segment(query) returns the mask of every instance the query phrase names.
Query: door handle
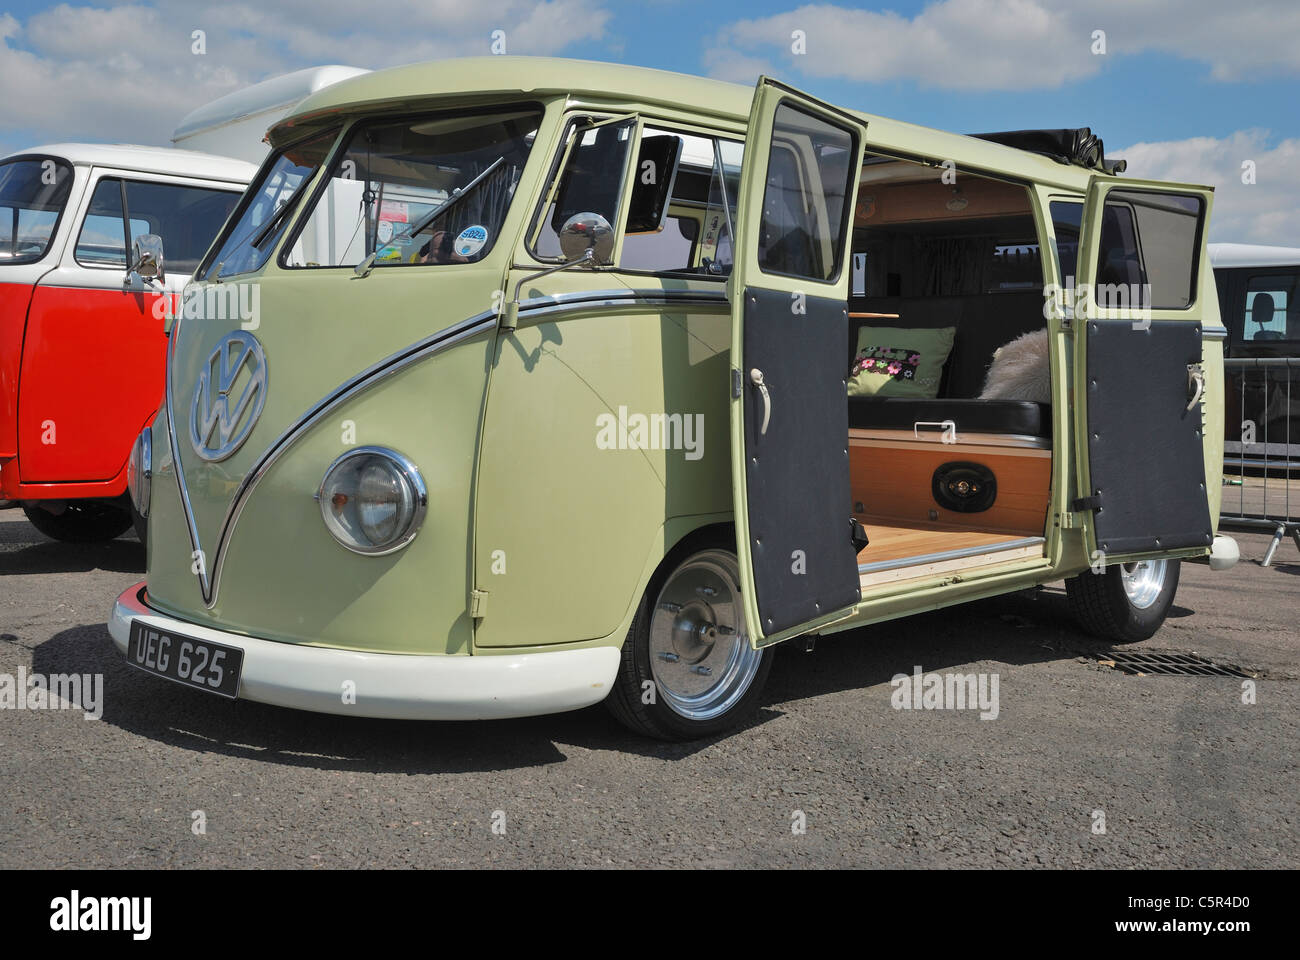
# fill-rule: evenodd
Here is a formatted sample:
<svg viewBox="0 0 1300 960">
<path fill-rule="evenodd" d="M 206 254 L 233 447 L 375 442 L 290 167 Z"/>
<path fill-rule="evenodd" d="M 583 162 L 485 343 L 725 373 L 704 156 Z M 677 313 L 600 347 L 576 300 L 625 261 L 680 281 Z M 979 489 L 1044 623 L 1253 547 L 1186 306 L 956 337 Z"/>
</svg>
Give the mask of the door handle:
<svg viewBox="0 0 1300 960">
<path fill-rule="evenodd" d="M 763 401 L 763 417 L 759 435 L 765 435 L 770 420 L 771 404 L 771 398 L 761 370 L 753 367 L 750 372 L 750 382 L 758 389 Z"/>
<path fill-rule="evenodd" d="M 1190 412 L 1200 399 L 1204 391 L 1204 371 L 1201 363 L 1187 364 L 1189 390 L 1193 389 L 1193 394 L 1185 409 Z"/>
</svg>

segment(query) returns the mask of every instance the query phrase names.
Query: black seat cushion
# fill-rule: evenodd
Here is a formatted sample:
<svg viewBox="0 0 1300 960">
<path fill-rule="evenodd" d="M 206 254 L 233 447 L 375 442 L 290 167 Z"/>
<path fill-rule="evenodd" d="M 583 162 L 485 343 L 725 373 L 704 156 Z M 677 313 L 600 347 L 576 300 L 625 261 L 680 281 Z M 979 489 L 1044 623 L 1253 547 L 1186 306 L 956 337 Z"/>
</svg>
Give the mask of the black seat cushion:
<svg viewBox="0 0 1300 960">
<path fill-rule="evenodd" d="M 912 432 L 917 422 L 935 423 L 950 420 L 955 422 L 958 439 L 965 433 L 1009 434 L 1050 439 L 1052 432 L 1051 405 L 1025 401 L 936 398 L 932 399 L 861 397 L 848 397 L 848 419 L 850 428 L 902 430 Z"/>
</svg>

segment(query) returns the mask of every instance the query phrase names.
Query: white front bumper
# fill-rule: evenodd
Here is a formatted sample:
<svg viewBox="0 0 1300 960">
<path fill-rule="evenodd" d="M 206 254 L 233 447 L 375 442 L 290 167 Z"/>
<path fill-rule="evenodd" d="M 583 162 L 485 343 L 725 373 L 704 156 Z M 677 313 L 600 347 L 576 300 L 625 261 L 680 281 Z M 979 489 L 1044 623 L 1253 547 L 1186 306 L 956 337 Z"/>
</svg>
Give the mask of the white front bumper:
<svg viewBox="0 0 1300 960">
<path fill-rule="evenodd" d="M 142 620 L 154 629 L 243 650 L 239 698 L 310 711 L 366 717 L 447 720 L 469 720 L 531 716 L 579 709 L 605 699 L 619 669 L 620 651 L 612 646 L 542 653 L 459 656 L 377 654 L 264 640 L 193 624 L 158 613 L 142 603 L 143 582 L 124 591 L 116 601 L 108 625 L 117 649 L 126 655 L 131 620 Z M 344 703 L 344 690 L 355 690 L 355 703 Z"/>
</svg>

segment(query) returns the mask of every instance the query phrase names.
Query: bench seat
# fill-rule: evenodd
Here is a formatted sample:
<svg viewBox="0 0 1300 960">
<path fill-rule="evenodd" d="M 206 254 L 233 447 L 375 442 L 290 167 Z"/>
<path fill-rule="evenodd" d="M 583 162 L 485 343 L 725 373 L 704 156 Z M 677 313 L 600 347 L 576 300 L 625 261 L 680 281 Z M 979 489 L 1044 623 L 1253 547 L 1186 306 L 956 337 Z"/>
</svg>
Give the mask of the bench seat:
<svg viewBox="0 0 1300 960">
<path fill-rule="evenodd" d="M 1047 404 L 1023 401 L 938 398 L 932 399 L 850 396 L 848 400 L 848 422 L 851 429 L 899 430 L 912 433 L 917 422 L 936 423 L 950 420 L 955 423 L 958 436 L 965 434 L 1000 434 L 1050 439 L 1052 435 L 1051 406 Z"/>
</svg>

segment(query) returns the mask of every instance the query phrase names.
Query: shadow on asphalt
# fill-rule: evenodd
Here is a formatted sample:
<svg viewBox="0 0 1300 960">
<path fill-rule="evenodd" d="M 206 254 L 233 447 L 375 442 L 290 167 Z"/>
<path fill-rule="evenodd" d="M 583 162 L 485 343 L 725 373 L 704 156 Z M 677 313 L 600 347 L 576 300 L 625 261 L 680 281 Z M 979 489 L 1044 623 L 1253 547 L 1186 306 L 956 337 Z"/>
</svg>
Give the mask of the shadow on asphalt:
<svg viewBox="0 0 1300 960">
<path fill-rule="evenodd" d="M 93 543 L 71 543 L 50 540 L 19 516 L 19 522 L 0 522 L 0 576 L 84 572 L 92 570 L 143 574 L 145 570 L 145 547 L 130 530 L 115 540 Z"/>
<path fill-rule="evenodd" d="M 105 695 L 102 722 L 155 741 L 189 750 L 327 770 L 421 774 L 480 772 L 540 766 L 565 761 L 563 745 L 674 760 L 697 753 L 723 737 L 686 744 L 672 744 L 642 739 L 624 730 L 601 706 L 546 717 L 461 723 L 382 720 L 307 713 L 245 701 L 229 701 L 133 670 L 119 655 L 103 625 L 94 624 L 64 630 L 33 650 L 34 673 L 103 673 Z M 960 616 L 939 611 L 820 638 L 811 654 L 792 644 L 780 648 L 757 715 L 746 727 L 725 736 L 737 736 L 782 716 L 779 704 L 882 684 L 919 664 L 928 673 L 985 661 L 1015 665 L 1071 659 L 1083 651 L 1107 647 L 1080 634 L 1068 616 L 1063 590 L 1042 589 L 1033 594 L 1014 594 L 966 605 Z"/>
</svg>

